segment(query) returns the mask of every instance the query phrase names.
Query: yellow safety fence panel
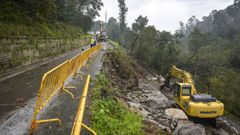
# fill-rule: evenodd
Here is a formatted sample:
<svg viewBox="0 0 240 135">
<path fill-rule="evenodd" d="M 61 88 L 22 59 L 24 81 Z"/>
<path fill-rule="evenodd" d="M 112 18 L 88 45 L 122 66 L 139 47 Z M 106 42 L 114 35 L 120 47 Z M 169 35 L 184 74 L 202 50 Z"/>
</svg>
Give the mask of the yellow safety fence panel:
<svg viewBox="0 0 240 135">
<path fill-rule="evenodd" d="M 71 133 L 71 135 L 80 135 L 81 131 L 81 128 L 82 126 L 95 135 L 97 135 L 96 132 L 91 129 L 83 123 L 82 124 L 84 112 L 86 103 L 86 101 L 88 90 L 90 79 L 90 75 L 88 75 L 86 80 L 82 94 L 80 98 L 79 106 L 78 109 L 73 125 Z"/>
<path fill-rule="evenodd" d="M 34 113 L 30 129 L 30 135 L 33 131 L 39 124 L 49 122 L 59 122 L 61 125 L 61 120 L 57 118 L 44 120 L 37 120 L 38 115 L 51 99 L 58 91 L 62 89 L 63 90 L 69 94 L 74 98 L 73 94 L 64 87 L 64 83 L 70 75 L 72 75 L 76 73 L 79 68 L 79 67 L 83 66 L 83 65 L 89 58 L 91 56 L 95 53 L 101 49 L 101 44 L 99 44 L 89 49 L 67 61 L 66 61 L 54 68 L 49 71 L 43 75 L 39 90 L 37 99 L 34 111 Z M 75 88 L 73 87 L 67 87 L 70 88 Z"/>
<path fill-rule="evenodd" d="M 72 58 L 69 63 L 70 63 L 69 75 L 73 75 L 72 74 L 76 75 L 77 71 L 78 71 L 79 67 L 82 67 L 92 55 L 101 49 L 102 45 L 100 44 L 98 44 L 98 45 L 88 49 L 81 54 L 78 55 Z"/>
<path fill-rule="evenodd" d="M 69 65 L 69 61 L 65 61 L 65 62 L 54 68 L 43 75 L 39 90 L 37 99 L 35 107 L 34 114 L 31 126 L 31 131 L 36 128 L 39 123 L 44 122 L 40 120 L 37 120 L 37 117 L 39 113 L 47 104 L 58 90 L 63 86 L 64 82 L 67 78 L 68 77 L 67 73 Z M 61 121 L 58 119 L 53 119 L 56 121 Z M 51 120 L 53 120 L 52 118 Z"/>
</svg>

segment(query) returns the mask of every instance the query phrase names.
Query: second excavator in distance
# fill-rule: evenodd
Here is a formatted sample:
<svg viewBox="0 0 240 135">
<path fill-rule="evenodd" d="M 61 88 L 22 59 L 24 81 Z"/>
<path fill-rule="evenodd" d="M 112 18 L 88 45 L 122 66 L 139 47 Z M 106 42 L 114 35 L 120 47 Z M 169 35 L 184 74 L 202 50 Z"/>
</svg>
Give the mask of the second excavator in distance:
<svg viewBox="0 0 240 135">
<path fill-rule="evenodd" d="M 177 79 L 179 81 L 175 81 L 171 88 L 173 89 L 173 97 L 178 106 L 185 112 L 188 116 L 196 118 L 212 119 L 214 120 L 214 124 L 217 125 L 216 117 L 217 118 L 218 118 L 224 114 L 224 104 L 211 95 L 207 94 L 198 94 L 195 86 L 194 81 L 190 73 L 180 69 L 175 66 L 173 66 L 169 71 L 169 72 L 166 78 L 165 86 L 170 86 L 170 79 L 173 78 Z"/>
</svg>

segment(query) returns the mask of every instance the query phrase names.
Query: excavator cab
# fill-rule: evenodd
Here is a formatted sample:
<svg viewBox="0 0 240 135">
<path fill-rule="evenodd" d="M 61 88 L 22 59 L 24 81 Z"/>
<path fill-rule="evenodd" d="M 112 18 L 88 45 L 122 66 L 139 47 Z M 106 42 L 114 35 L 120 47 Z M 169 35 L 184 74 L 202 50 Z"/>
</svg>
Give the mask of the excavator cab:
<svg viewBox="0 0 240 135">
<path fill-rule="evenodd" d="M 175 83 L 173 87 L 174 91 L 174 96 L 175 98 L 179 98 L 180 100 L 180 97 L 190 98 L 190 96 L 192 93 L 192 88 L 190 84 L 186 83 Z"/>
</svg>

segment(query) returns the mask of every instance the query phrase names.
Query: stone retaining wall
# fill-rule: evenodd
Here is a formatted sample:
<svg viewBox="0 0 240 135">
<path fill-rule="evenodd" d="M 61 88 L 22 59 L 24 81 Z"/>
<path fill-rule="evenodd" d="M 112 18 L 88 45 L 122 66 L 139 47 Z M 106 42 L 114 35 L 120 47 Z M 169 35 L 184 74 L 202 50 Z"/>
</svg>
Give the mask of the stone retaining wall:
<svg viewBox="0 0 240 135">
<path fill-rule="evenodd" d="M 90 38 L 86 36 L 87 37 L 82 37 L 78 39 L 60 39 L 54 38 L 56 39 L 50 38 L 29 38 L 25 37 L 17 38 L 6 38 L 0 39 L 0 74 L 6 73 L 7 72 L 13 69 L 31 64 L 42 60 L 51 58 L 69 51 L 73 50 L 82 46 L 88 43 L 89 43 Z"/>
</svg>

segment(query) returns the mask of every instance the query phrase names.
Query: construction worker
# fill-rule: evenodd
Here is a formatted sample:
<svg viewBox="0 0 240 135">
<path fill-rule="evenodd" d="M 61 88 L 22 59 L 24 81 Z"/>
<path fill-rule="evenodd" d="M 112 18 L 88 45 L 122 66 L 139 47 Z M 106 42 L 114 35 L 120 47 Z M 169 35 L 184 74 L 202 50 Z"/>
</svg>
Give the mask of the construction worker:
<svg viewBox="0 0 240 135">
<path fill-rule="evenodd" d="M 93 37 L 92 37 L 91 41 L 90 44 L 91 42 L 91 47 L 95 46 L 96 44 L 95 38 Z"/>
</svg>

